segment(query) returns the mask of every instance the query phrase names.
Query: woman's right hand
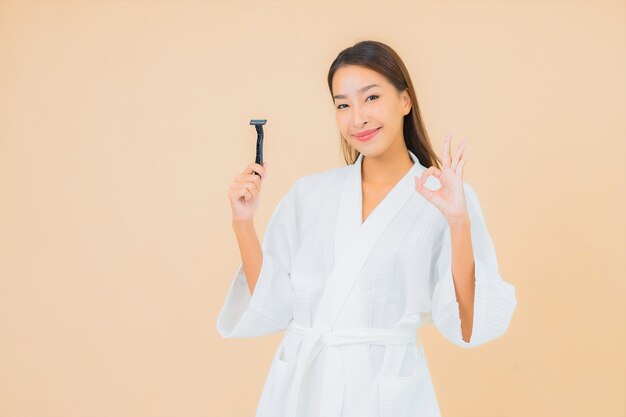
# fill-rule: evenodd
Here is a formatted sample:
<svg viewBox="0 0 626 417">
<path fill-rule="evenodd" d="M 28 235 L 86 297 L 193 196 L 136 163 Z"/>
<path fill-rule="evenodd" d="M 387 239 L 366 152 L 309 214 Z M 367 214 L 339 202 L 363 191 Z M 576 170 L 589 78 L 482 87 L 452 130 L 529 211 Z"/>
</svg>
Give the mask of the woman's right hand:
<svg viewBox="0 0 626 417">
<path fill-rule="evenodd" d="M 247 166 L 245 170 L 240 175 L 236 176 L 231 185 L 228 193 L 232 211 L 233 222 L 246 222 L 252 220 L 259 201 L 259 196 L 261 189 L 261 181 L 266 175 L 265 163 L 261 165 L 254 162 Z M 255 174 L 254 172 L 261 174 L 262 178 Z"/>
</svg>

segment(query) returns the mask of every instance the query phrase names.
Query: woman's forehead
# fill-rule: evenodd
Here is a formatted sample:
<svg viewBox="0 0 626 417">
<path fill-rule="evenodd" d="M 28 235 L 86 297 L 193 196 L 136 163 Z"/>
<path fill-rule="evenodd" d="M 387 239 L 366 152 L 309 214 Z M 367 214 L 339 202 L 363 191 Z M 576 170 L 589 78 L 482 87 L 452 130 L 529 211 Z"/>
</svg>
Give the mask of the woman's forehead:
<svg viewBox="0 0 626 417">
<path fill-rule="evenodd" d="M 333 92 L 340 96 L 347 95 L 358 94 L 373 87 L 388 88 L 388 84 L 384 78 L 377 72 L 367 68 L 354 66 L 346 66 L 348 67 L 343 67 L 336 72 L 333 79 Z"/>
</svg>

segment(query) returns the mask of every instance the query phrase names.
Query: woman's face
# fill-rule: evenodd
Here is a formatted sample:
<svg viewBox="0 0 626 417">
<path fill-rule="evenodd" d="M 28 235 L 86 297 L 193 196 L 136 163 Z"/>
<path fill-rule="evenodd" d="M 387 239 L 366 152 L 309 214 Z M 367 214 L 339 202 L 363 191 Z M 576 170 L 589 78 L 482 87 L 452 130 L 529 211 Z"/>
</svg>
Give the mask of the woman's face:
<svg viewBox="0 0 626 417">
<path fill-rule="evenodd" d="M 403 118 L 411 109 L 410 97 L 406 91 L 398 93 L 394 86 L 377 72 L 361 66 L 349 65 L 337 70 L 332 81 L 332 87 L 336 116 L 337 125 L 344 139 L 353 147 L 366 156 L 374 156 L 382 154 L 389 149 L 398 146 L 404 147 L 403 126 Z M 358 134 L 372 129 L 379 129 L 376 133 L 367 140 L 359 140 Z"/>
</svg>

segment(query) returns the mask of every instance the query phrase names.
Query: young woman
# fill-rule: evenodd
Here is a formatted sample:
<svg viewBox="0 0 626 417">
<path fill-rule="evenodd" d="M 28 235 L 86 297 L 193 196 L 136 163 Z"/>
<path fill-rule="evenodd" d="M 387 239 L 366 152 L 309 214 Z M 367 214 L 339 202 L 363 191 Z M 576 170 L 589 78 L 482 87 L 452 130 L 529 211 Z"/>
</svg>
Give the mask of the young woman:
<svg viewBox="0 0 626 417">
<path fill-rule="evenodd" d="M 374 41 L 362 41 L 340 52 L 330 67 L 328 82 L 347 165 L 298 178 L 276 207 L 260 245 L 252 222 L 266 168 L 252 162 L 232 183 L 229 195 L 242 262 L 235 273 L 216 325 L 222 337 L 253 337 L 287 329 L 273 359 L 257 410 L 256 417 L 435 417 L 441 415 L 424 352 L 415 329 L 432 322 L 446 339 L 464 348 L 481 345 L 506 333 L 517 303 L 514 287 L 500 276 L 495 252 L 475 190 L 463 181 L 463 167 L 468 155 L 463 142 L 451 153 L 451 135 L 445 139 L 442 165 L 434 153 L 424 127 L 409 74 L 400 58 L 388 45 Z"/>
</svg>

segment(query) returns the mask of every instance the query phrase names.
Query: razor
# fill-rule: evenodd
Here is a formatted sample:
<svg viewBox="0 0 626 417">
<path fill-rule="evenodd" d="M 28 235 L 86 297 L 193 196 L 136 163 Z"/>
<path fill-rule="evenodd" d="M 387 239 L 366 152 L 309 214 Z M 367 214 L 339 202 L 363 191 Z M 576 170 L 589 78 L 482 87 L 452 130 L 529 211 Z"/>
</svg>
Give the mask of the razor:
<svg viewBox="0 0 626 417">
<path fill-rule="evenodd" d="M 263 125 L 265 125 L 267 121 L 266 119 L 250 119 L 250 125 L 254 125 L 256 129 L 257 134 L 256 151 L 256 155 L 255 162 L 260 165 L 263 165 L 263 139 L 264 135 L 263 130 Z M 257 175 L 261 177 L 260 173 L 254 172 Z"/>
</svg>

